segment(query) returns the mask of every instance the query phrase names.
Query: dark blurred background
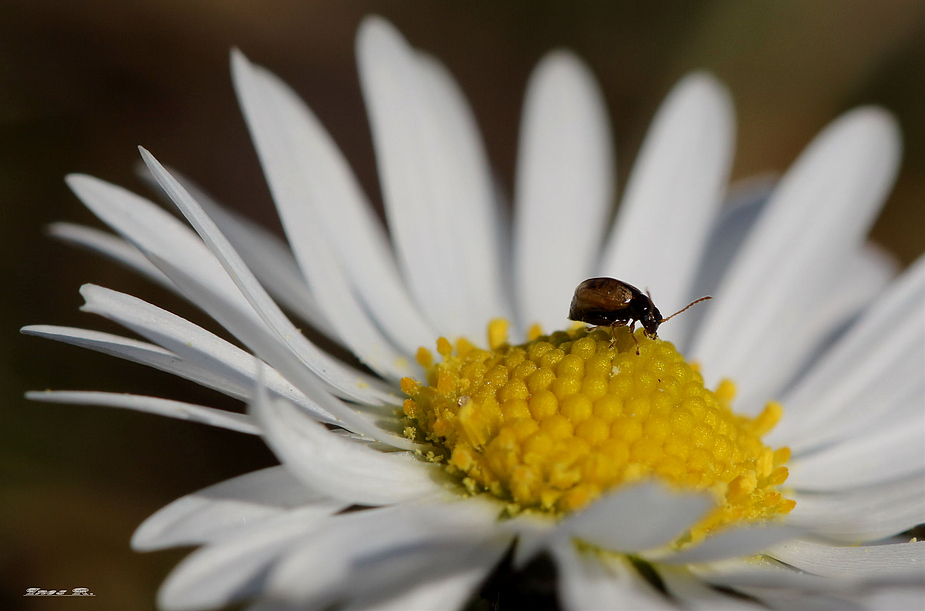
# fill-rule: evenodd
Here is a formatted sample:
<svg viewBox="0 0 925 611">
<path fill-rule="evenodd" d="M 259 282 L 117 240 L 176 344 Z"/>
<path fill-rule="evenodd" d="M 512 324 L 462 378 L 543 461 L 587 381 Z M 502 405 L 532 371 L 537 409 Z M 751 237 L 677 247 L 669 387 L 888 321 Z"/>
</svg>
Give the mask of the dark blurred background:
<svg viewBox="0 0 925 611">
<path fill-rule="evenodd" d="M 145 393 L 239 409 L 224 397 L 150 369 L 18 334 L 24 324 L 49 323 L 123 332 L 104 321 L 78 312 L 80 284 L 92 282 L 140 296 L 201 322 L 204 318 L 184 303 L 117 266 L 54 242 L 42 233 L 46 224 L 61 219 L 101 226 L 64 186 L 63 175 L 82 171 L 144 192 L 133 173 L 138 143 L 197 180 L 221 200 L 275 228 L 279 226 L 233 94 L 228 71 L 228 50 L 234 45 L 281 76 L 304 96 L 345 152 L 373 200 L 379 200 L 372 149 L 354 65 L 353 36 L 362 15 L 375 11 L 393 21 L 412 43 L 440 57 L 456 75 L 474 107 L 494 166 L 510 190 L 522 93 L 529 72 L 544 52 L 556 46 L 571 47 L 589 63 L 605 91 L 615 132 L 621 188 L 651 116 L 671 85 L 690 69 L 709 69 L 728 85 L 737 104 L 738 140 L 734 178 L 786 169 L 805 144 L 832 118 L 855 105 L 876 102 L 897 115 L 905 137 L 904 165 L 895 188 L 874 229 L 873 238 L 907 264 L 925 249 L 923 137 L 925 102 L 922 0 L 851 1 L 545 2 L 471 0 L 467 2 L 382 2 L 116 1 L 4 0 L 0 5 L 0 263 L 2 274 L 0 365 L 0 609 L 152 609 L 157 586 L 186 551 L 137 554 L 129 550 L 130 533 L 149 514 L 180 495 L 275 461 L 260 441 L 241 434 L 120 410 L 27 403 L 21 396 L 28 389 L 93 389 Z M 51 589 L 87 587 L 97 595 L 92 600 L 22 598 L 26 587 Z"/>
</svg>

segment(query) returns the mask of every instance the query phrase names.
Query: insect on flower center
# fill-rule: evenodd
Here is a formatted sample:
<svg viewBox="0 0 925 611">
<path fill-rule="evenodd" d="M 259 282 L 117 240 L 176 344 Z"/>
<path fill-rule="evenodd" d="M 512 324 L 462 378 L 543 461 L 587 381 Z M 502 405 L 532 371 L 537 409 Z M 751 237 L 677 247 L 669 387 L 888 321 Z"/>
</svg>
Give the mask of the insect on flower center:
<svg viewBox="0 0 925 611">
<path fill-rule="evenodd" d="M 788 448 L 773 450 L 760 441 L 782 416 L 782 406 L 771 401 L 755 419 L 734 414 L 731 407 L 736 387 L 725 379 L 714 392 L 704 387 L 702 375 L 668 342 L 648 338 L 640 328 L 637 332 L 639 355 L 629 329 L 579 328 L 546 336 L 535 331 L 527 344 L 512 346 L 506 342 L 506 322 L 497 319 L 489 325 L 489 350 L 479 349 L 463 338 L 454 345 L 440 337 L 436 348 L 443 361 L 435 364 L 432 353 L 422 347 L 417 356 L 427 375 L 426 385 L 405 377 L 401 388 L 410 397 L 404 403 L 408 437 L 424 437 L 447 451 L 443 462 L 471 493 L 487 491 L 512 505 L 514 510 L 529 509 L 559 514 L 580 509 L 606 491 L 642 479 L 655 477 L 679 489 L 712 492 L 719 506 L 690 532 L 693 540 L 731 523 L 769 519 L 790 511 L 796 503 L 783 497 L 776 489 L 787 479 Z"/>
</svg>

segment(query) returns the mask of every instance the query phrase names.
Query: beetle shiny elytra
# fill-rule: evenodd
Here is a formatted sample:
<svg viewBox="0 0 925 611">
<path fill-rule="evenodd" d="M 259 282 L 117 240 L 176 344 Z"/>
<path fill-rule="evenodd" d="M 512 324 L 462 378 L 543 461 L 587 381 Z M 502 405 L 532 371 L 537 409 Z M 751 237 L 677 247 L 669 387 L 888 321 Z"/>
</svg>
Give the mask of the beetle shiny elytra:
<svg viewBox="0 0 925 611">
<path fill-rule="evenodd" d="M 601 326 L 609 326 L 613 328 L 629 324 L 630 332 L 636 342 L 636 353 L 639 354 L 638 341 L 633 334 L 637 320 L 641 324 L 650 339 L 656 339 L 658 326 L 699 302 L 711 299 L 711 295 L 694 300 L 684 308 L 666 318 L 662 317 L 648 293 L 644 294 L 634 286 L 616 279 L 607 277 L 589 278 L 580 283 L 576 289 L 571 303 L 568 318 L 575 321 Z"/>
</svg>

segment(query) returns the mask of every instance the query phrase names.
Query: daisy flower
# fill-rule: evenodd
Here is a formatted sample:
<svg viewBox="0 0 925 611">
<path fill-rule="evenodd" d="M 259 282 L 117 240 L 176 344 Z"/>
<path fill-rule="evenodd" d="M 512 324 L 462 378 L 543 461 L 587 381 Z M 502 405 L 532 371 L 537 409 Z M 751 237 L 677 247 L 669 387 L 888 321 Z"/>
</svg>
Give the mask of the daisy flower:
<svg viewBox="0 0 925 611">
<path fill-rule="evenodd" d="M 503 561 L 518 570 L 543 553 L 555 563 L 560 604 L 566 609 L 903 607 L 921 605 L 925 546 L 896 537 L 925 521 L 923 438 L 925 289 L 922 258 L 895 279 L 894 265 L 864 238 L 892 183 L 900 155 L 899 133 L 891 116 L 873 107 L 851 111 L 824 129 L 779 181 L 753 183 L 727 198 L 725 191 L 734 140 L 733 111 L 725 89 L 707 74 L 692 74 L 678 83 L 656 114 L 611 225 L 615 165 L 604 103 L 590 71 L 574 55 L 558 50 L 542 59 L 529 81 L 521 128 L 512 220 L 508 221 L 469 106 L 440 62 L 410 47 L 390 23 L 369 17 L 357 35 L 359 73 L 369 114 L 389 230 L 383 229 L 340 151 L 312 113 L 286 85 L 236 51 L 231 55 L 235 86 L 289 244 L 220 206 L 142 149 L 146 169 L 190 225 L 135 194 L 88 176 L 68 176 L 71 189 L 118 236 L 68 224 L 54 225 L 53 234 L 112 257 L 184 296 L 223 326 L 246 350 L 154 305 L 100 286 L 83 285 L 84 310 L 115 321 L 148 341 L 75 328 L 29 326 L 23 332 L 99 350 L 181 376 L 247 402 L 247 414 L 146 396 L 80 391 L 30 392 L 34 400 L 126 407 L 263 436 L 282 464 L 197 491 L 166 506 L 141 525 L 131 541 L 136 550 L 198 545 L 160 589 L 159 605 L 168 609 L 214 608 L 247 600 L 270 607 L 461 608 Z M 649 289 L 662 311 L 673 312 L 703 294 L 714 298 L 658 329 L 659 339 L 623 326 L 589 328 L 565 319 L 577 283 L 591 276 L 608 276 Z M 354 355 L 361 366 L 336 358 L 301 334 L 294 317 Z"/>
</svg>

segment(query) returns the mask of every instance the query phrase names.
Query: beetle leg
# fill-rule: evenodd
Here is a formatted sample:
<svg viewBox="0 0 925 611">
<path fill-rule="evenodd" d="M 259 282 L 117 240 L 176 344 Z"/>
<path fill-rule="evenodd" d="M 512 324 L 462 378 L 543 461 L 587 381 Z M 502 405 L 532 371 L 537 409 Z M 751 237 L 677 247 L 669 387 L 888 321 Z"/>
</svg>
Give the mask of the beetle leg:
<svg viewBox="0 0 925 611">
<path fill-rule="evenodd" d="M 630 332 L 631 336 L 634 340 L 636 347 L 636 355 L 638 356 L 640 355 L 639 348 L 639 343 L 637 338 L 634 334 L 636 321 L 634 319 L 629 327 Z"/>
<path fill-rule="evenodd" d="M 611 330 L 612 338 L 610 344 L 610 348 L 615 348 L 615 328 L 619 326 L 626 326 L 628 321 L 624 320 L 616 320 L 609 325 Z"/>
</svg>

